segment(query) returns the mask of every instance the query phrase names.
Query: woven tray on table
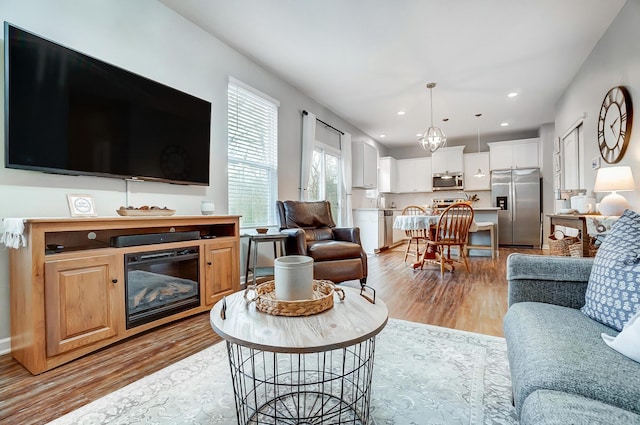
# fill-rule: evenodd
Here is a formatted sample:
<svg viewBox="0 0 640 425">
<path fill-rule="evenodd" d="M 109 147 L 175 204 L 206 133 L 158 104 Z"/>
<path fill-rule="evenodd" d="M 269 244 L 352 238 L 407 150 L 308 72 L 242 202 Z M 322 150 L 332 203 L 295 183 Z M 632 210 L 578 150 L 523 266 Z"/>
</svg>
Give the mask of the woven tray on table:
<svg viewBox="0 0 640 425">
<path fill-rule="evenodd" d="M 572 256 L 572 254 L 570 247 L 573 247 L 574 252 L 579 245 L 582 250 L 580 241 L 578 237 L 571 236 L 567 236 L 560 230 L 556 230 L 553 234 L 548 237 L 549 241 L 550 253 L 551 255 L 560 256 Z M 579 255 L 573 255 L 574 257 Z"/>
<path fill-rule="evenodd" d="M 293 301 L 279 300 L 275 299 L 275 281 L 269 281 L 261 284 L 254 288 L 255 296 L 252 300 L 248 298 L 248 293 L 251 288 L 246 289 L 244 295 L 245 299 L 248 303 L 255 302 L 258 310 L 267 314 L 293 317 L 298 316 L 307 316 L 320 313 L 333 307 L 334 301 L 333 292 L 339 295 L 340 300 L 344 300 L 345 294 L 343 290 L 335 286 L 331 281 L 321 280 L 313 280 L 313 299 L 307 300 L 297 300 Z"/>
</svg>

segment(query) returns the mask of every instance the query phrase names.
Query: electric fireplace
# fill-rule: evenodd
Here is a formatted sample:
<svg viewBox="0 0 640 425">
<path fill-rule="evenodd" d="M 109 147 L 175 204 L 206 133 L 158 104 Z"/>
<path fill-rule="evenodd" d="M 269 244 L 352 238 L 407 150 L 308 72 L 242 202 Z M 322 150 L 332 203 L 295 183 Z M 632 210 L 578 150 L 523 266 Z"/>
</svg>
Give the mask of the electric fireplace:
<svg viewBox="0 0 640 425">
<path fill-rule="evenodd" d="M 194 247 L 125 254 L 126 278 L 126 325 L 128 329 L 165 317 L 200 306 L 199 273 L 199 247 Z"/>
</svg>

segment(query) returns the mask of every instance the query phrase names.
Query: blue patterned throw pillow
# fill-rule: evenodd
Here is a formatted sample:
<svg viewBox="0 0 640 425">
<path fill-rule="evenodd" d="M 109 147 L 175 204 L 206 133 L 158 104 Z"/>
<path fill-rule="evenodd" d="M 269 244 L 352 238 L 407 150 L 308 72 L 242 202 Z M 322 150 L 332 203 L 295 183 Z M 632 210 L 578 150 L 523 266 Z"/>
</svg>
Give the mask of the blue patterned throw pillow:
<svg viewBox="0 0 640 425">
<path fill-rule="evenodd" d="M 633 315 L 640 310 L 640 215 L 633 211 L 627 209 L 623 214 L 614 224 L 596 253 L 585 296 L 585 305 L 580 310 L 586 315 L 595 320 L 620 331 Z"/>
</svg>

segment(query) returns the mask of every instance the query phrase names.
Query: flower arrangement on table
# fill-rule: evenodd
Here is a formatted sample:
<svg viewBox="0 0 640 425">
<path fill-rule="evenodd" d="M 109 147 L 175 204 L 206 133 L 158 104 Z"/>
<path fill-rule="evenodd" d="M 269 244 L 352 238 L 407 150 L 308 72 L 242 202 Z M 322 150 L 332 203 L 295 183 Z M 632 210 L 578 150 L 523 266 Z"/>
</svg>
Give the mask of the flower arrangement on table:
<svg viewBox="0 0 640 425">
<path fill-rule="evenodd" d="M 465 194 L 465 198 L 468 203 L 471 204 L 471 203 L 479 201 L 480 198 L 479 198 L 477 194 L 469 195 L 470 194 Z"/>
</svg>

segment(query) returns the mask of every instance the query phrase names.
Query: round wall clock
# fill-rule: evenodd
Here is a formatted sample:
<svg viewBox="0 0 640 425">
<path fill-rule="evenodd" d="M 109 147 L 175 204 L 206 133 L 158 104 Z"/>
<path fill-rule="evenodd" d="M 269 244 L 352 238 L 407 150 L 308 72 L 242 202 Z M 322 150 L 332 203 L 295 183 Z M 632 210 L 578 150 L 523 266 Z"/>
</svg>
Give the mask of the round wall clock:
<svg viewBox="0 0 640 425">
<path fill-rule="evenodd" d="M 619 86 L 611 89 L 606 95 L 602 103 L 598 120 L 598 143 L 600 152 L 602 157 L 607 163 L 612 164 L 619 162 L 622 158 L 629 142 L 632 125 L 633 113 L 632 105 L 630 96 L 627 90 L 623 86 Z"/>
</svg>

